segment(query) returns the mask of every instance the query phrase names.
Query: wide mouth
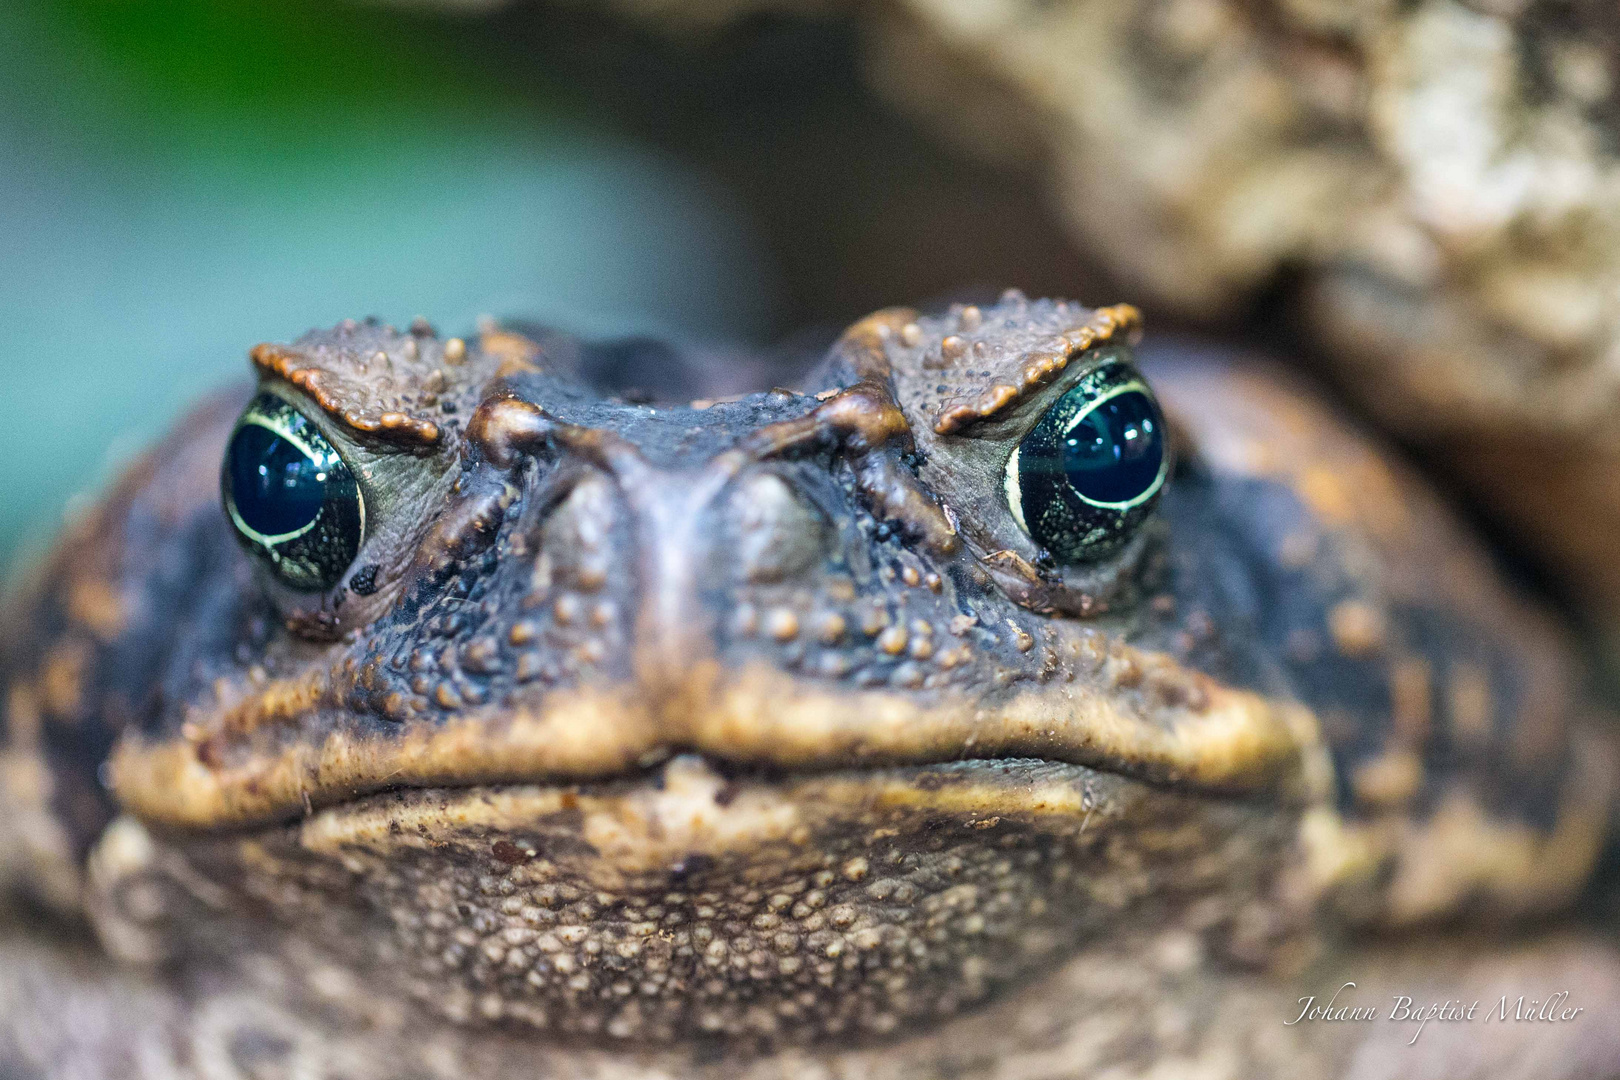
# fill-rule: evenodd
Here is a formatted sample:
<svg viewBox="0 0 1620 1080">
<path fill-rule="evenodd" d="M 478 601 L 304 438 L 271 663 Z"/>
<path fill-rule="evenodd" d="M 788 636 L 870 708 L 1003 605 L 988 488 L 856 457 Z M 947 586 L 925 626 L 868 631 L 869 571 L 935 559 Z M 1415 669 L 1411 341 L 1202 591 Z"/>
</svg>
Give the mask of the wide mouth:
<svg viewBox="0 0 1620 1080">
<path fill-rule="evenodd" d="M 328 807 L 293 825 L 304 849 L 329 853 L 358 848 L 431 847 L 467 837 L 500 837 L 508 844 L 490 857 L 511 863 L 587 851 L 602 886 L 659 871 L 690 878 L 703 866 L 777 846 L 803 847 L 832 827 L 865 818 L 871 826 L 887 814 L 934 816 L 968 829 L 995 828 L 1002 817 L 1067 828 L 1098 812 L 1105 818 L 1124 814 L 1132 781 L 1083 766 L 1029 759 L 976 759 L 926 765 L 839 769 L 821 773 L 779 773 L 756 769 L 739 772 L 693 754 L 681 754 L 638 774 L 576 784 L 506 783 L 450 788 L 401 788 L 369 794 Z"/>
<path fill-rule="evenodd" d="M 679 692 L 653 699 L 634 684 L 553 692 L 535 705 L 467 711 L 443 723 L 381 725 L 339 712 L 326 716 L 312 706 L 321 688 L 306 682 L 267 687 L 165 743 L 127 739 L 116 748 L 109 771 L 118 800 L 143 820 L 163 826 L 207 830 L 289 819 L 386 789 L 596 781 L 635 776 L 676 754 L 691 753 L 733 768 L 808 775 L 863 769 L 1014 758 L 1082 766 L 1192 791 L 1289 800 L 1316 798 L 1328 784 L 1310 713 L 1297 705 L 1229 687 L 1165 663 L 1160 685 L 1139 670 L 1131 676 L 1138 690 L 1109 693 L 1076 683 L 1024 686 L 995 697 L 941 694 L 925 697 L 814 684 L 761 664 L 727 675 L 712 663 L 695 668 Z M 1162 683 L 1173 678 L 1182 690 L 1171 696 Z M 1140 653 L 1133 662 L 1150 665 L 1156 658 Z"/>
</svg>

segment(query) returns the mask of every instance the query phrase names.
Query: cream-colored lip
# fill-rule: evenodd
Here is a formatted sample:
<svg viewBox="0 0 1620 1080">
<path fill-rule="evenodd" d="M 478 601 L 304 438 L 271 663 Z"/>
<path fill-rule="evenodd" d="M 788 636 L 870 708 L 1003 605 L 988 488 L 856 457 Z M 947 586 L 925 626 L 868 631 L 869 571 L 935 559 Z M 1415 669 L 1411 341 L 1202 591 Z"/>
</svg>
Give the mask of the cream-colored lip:
<svg viewBox="0 0 1620 1080">
<path fill-rule="evenodd" d="M 569 815 L 569 827 L 589 845 L 596 870 L 627 875 L 663 869 L 696 853 L 722 857 L 766 845 L 800 846 L 831 821 L 851 819 L 862 811 L 902 810 L 945 814 L 968 827 L 995 828 L 998 816 L 1015 815 L 1023 822 L 1078 822 L 1095 813 L 1102 820 L 1119 814 L 1129 781 L 1081 767 L 1021 761 L 976 769 L 959 764 L 845 772 L 786 778 L 781 783 L 731 782 L 696 756 L 680 756 L 663 765 L 656 783 L 594 785 L 584 790 L 567 786 L 522 784 L 397 792 L 368 796 L 317 812 L 298 825 L 300 847 L 327 855 L 360 848 L 435 847 L 461 835 L 522 837 L 539 823 Z"/>
<path fill-rule="evenodd" d="M 150 823 L 187 828 L 231 826 L 286 817 L 386 788 L 581 780 L 631 775 L 675 752 L 691 751 L 718 761 L 799 772 L 1018 756 L 1062 762 L 1210 791 L 1309 799 L 1322 797 L 1330 783 L 1313 720 L 1301 706 L 1224 686 L 1180 668 L 1167 658 L 1128 650 L 1119 659 L 1133 681 L 1158 680 L 1175 704 L 1129 707 L 1124 696 L 1093 684 L 1058 680 L 1017 691 L 992 704 L 979 697 L 943 694 L 932 699 L 880 691 L 845 691 L 811 684 L 762 665 L 725 677 L 711 660 L 694 668 L 685 686 L 656 712 L 628 686 L 552 692 L 535 704 L 470 712 L 444 723 L 411 723 L 381 732 L 359 720 L 336 724 L 318 741 L 300 736 L 315 688 L 268 687 L 251 698 L 252 716 L 230 715 L 234 730 L 191 730 L 187 737 L 156 745 L 125 738 L 110 762 L 114 793 L 127 808 Z"/>
</svg>

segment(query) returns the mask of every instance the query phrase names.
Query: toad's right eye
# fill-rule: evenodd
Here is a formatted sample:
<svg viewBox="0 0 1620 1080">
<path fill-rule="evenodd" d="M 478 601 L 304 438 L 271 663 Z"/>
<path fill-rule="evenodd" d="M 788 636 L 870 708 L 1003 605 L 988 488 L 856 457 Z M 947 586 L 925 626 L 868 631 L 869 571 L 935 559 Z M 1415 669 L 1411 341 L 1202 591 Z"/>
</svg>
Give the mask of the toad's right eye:
<svg viewBox="0 0 1620 1080">
<path fill-rule="evenodd" d="M 1061 562 L 1082 563 L 1103 557 L 1123 545 L 1150 515 L 1165 482 L 1170 464 L 1163 416 L 1149 386 L 1127 361 L 1116 357 L 1098 367 L 1057 400 L 1013 452 L 1005 468 L 1008 504 L 1020 526 Z"/>
<path fill-rule="evenodd" d="M 296 591 L 319 592 L 335 585 L 356 556 L 365 532 L 365 498 L 349 466 L 314 423 L 281 397 L 262 393 L 251 402 L 239 420 L 228 445 L 221 476 L 224 505 L 240 540 L 282 582 Z"/>
</svg>

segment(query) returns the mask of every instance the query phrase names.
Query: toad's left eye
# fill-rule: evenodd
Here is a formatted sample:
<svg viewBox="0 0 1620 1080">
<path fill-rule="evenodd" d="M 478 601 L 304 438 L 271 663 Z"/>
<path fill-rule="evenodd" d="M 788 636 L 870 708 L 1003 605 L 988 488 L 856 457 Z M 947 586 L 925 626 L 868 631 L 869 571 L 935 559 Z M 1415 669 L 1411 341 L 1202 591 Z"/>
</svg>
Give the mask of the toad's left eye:
<svg viewBox="0 0 1620 1080">
<path fill-rule="evenodd" d="M 1152 510 L 1168 472 L 1164 419 L 1150 388 L 1130 364 L 1118 359 L 1106 362 L 1082 378 L 1055 403 L 1015 449 L 1006 467 L 1006 492 L 1010 510 L 1027 533 L 1063 562 L 1085 562 L 1105 555 L 1127 541 Z"/>
<path fill-rule="evenodd" d="M 285 400 L 270 394 L 261 394 L 246 408 L 232 435 L 223 464 L 221 482 L 224 504 L 240 540 L 286 585 L 298 591 L 320 591 L 335 585 L 357 554 L 365 528 L 364 498 L 347 463 L 312 422 Z"/>
</svg>

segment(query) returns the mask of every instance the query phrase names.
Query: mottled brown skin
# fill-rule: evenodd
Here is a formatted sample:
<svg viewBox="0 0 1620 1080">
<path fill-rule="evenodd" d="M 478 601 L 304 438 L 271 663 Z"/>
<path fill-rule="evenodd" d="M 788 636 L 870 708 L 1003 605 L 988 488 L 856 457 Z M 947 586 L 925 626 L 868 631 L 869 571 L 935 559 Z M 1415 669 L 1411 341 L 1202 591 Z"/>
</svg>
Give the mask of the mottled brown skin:
<svg viewBox="0 0 1620 1080">
<path fill-rule="evenodd" d="M 129 969 L 105 982 L 5 937 L 0 952 L 114 1033 L 62 1035 L 105 1075 L 125 1075 L 135 1047 L 160 1042 L 150 1075 L 252 1075 L 295 1059 L 332 1075 L 863 1074 L 889 1060 L 920 1075 L 1060 1075 L 1109 1063 L 1138 1072 L 1232 1036 L 1228 1010 L 1266 997 L 1270 980 L 1325 963 L 1346 928 L 1496 922 L 1562 909 L 1587 880 L 1604 837 L 1615 774 L 1607 748 L 1588 727 L 1558 632 L 1497 577 L 1433 495 L 1277 370 L 1171 349 L 1144 365 L 1171 417 L 1178 461 L 1157 516 L 1113 556 L 1088 566 L 1061 566 L 1020 528 L 1006 505 L 1001 473 L 1011 449 L 1073 382 L 1139 335 L 1139 316 L 1008 295 L 997 306 L 879 312 L 850 329 L 799 389 L 659 407 L 628 404 L 592 387 L 593 346 L 492 327 L 478 341 L 352 322 L 252 353 L 261 388 L 295 404 L 326 433 L 376 495 L 367 538 L 342 581 L 325 595 L 292 593 L 235 542 L 218 502 L 218 467 L 243 392 L 203 406 L 65 538 L 6 611 L 0 857 L 11 893 L 69 918 L 88 917 L 104 949 Z M 1340 1070 L 1355 1044 L 1336 1032 L 1296 1031 L 1274 1060 L 1233 1049 L 1236 1075 L 1305 1075 Z M 1053 1073 L 1025 1069 L 1013 1047 L 964 1059 L 1022 1024 L 1069 1032 Z M 0 1041 L 0 1056 L 48 1074 L 57 1053 L 32 1019 Z M 1133 1012 L 1144 1004 L 1230 998 L 1170 1032 Z M 1126 990 L 1084 972 L 1145 964 L 1164 976 Z M 1080 1052 L 1085 1015 L 1114 1017 L 1117 1037 Z M 21 985 L 0 979 L 15 1018 Z"/>
</svg>

